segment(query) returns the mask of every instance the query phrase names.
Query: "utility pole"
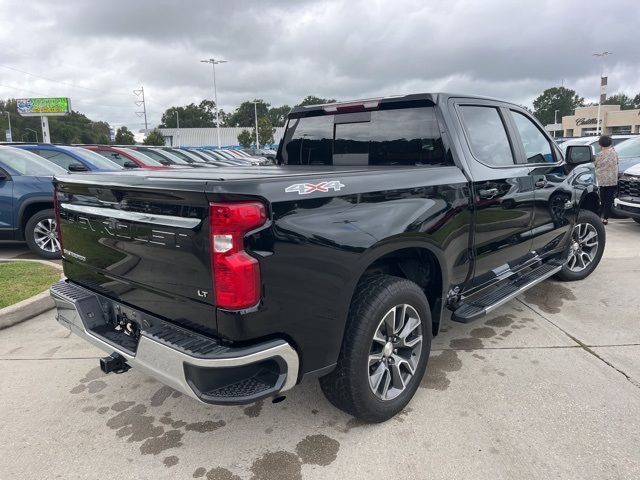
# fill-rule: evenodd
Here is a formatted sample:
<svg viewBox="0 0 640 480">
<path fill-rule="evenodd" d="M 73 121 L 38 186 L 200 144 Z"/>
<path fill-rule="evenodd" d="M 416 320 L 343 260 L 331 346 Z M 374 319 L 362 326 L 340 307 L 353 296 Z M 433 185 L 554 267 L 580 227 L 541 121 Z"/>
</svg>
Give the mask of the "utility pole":
<svg viewBox="0 0 640 480">
<path fill-rule="evenodd" d="M 133 92 L 136 96 L 140 97 L 141 95 L 141 100 L 135 101 L 135 105 L 139 107 L 142 106 L 144 111 L 135 113 L 140 117 L 144 116 L 145 130 L 148 130 L 147 115 L 146 110 L 146 106 L 143 86 L 138 90 L 134 90 Z"/>
<path fill-rule="evenodd" d="M 178 147 L 182 146 L 181 145 L 180 139 L 180 135 L 179 116 L 179 112 L 176 108 L 175 112 L 177 125 L 177 129 Z"/>
<path fill-rule="evenodd" d="M 554 112 L 554 124 L 557 125 L 557 115 L 559 111 L 559 110 L 556 109 Z M 557 133 L 556 129 L 555 131 L 554 129 L 554 138 L 556 137 Z"/>
<path fill-rule="evenodd" d="M 598 104 L 597 118 L 596 131 L 596 135 L 600 135 L 601 131 L 600 124 L 601 110 L 601 106 L 602 102 L 606 100 L 606 91 L 607 79 L 603 76 L 604 70 L 604 61 L 605 57 L 612 54 L 612 52 L 605 51 L 598 53 L 593 53 L 592 55 L 601 59 L 601 64 L 600 87 L 600 92 Z"/>
<path fill-rule="evenodd" d="M 254 101 L 255 124 L 255 131 L 256 145 L 256 149 L 260 148 L 259 147 L 258 132 L 258 124 L 257 107 L 257 103 L 259 102 Z"/>
<path fill-rule="evenodd" d="M 8 111 L 4 111 L 1 113 L 6 113 L 8 121 L 8 130 L 6 134 L 6 141 L 9 142 L 13 141 L 12 138 L 12 131 L 10 114 Z"/>
<path fill-rule="evenodd" d="M 213 71 L 214 96 L 214 100 L 216 113 L 216 117 L 217 137 L 218 148 L 221 148 L 220 130 L 219 113 L 219 109 L 217 95 L 217 89 L 215 67 L 216 64 L 227 63 L 227 60 L 218 60 L 212 58 L 208 59 L 199 61 L 202 63 L 209 63 L 212 65 Z"/>
</svg>

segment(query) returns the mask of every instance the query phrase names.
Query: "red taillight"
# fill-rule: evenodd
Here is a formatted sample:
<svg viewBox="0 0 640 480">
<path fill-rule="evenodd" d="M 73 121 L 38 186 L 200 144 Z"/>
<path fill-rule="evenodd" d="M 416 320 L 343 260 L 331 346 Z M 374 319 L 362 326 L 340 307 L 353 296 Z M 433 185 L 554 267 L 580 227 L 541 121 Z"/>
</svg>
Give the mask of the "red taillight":
<svg viewBox="0 0 640 480">
<path fill-rule="evenodd" d="M 58 200 L 57 195 L 58 192 L 56 183 L 54 185 L 53 198 L 53 205 L 55 220 L 55 229 L 58 241 L 60 245 L 60 253 L 63 254 L 63 245 L 61 231 L 60 213 Z"/>
<path fill-rule="evenodd" d="M 236 203 L 211 203 L 209 210 L 211 241 L 210 245 L 212 262 L 213 282 L 216 304 L 220 308 L 235 310 L 254 306 L 259 302 L 261 294 L 261 284 L 259 264 L 257 260 L 246 253 L 244 249 L 244 235 L 248 232 L 263 225 L 266 221 L 266 213 L 264 205 L 259 202 L 238 202 Z"/>
<path fill-rule="evenodd" d="M 349 113 L 360 112 L 377 109 L 379 107 L 380 99 L 372 99 L 356 102 L 347 103 L 339 104 L 333 104 L 324 106 L 323 110 L 328 113 Z"/>
</svg>

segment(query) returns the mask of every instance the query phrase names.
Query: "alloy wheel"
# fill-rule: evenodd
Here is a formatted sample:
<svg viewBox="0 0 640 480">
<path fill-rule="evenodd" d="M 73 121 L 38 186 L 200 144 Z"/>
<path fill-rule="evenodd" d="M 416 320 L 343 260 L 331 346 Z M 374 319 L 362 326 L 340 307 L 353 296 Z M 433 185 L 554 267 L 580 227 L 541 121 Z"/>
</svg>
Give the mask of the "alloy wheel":
<svg viewBox="0 0 640 480">
<path fill-rule="evenodd" d="M 46 218 L 37 223 L 34 229 L 34 240 L 37 246 L 42 250 L 51 253 L 56 253 L 60 251 L 60 244 L 57 237 L 55 220 L 50 218 Z"/>
<path fill-rule="evenodd" d="M 574 272 L 578 272 L 582 271 L 590 266 L 597 255 L 599 244 L 598 232 L 592 224 L 588 223 L 581 223 L 574 226 L 572 237 L 572 243 L 570 248 L 570 252 L 567 264 L 568 269 Z"/>
<path fill-rule="evenodd" d="M 372 392 L 380 399 L 385 401 L 394 399 L 404 391 L 414 374 L 420 360 L 423 339 L 422 324 L 419 314 L 411 305 L 403 304 L 391 308 L 382 318 L 375 331 L 369 354 L 368 365 L 369 382 Z"/>
</svg>

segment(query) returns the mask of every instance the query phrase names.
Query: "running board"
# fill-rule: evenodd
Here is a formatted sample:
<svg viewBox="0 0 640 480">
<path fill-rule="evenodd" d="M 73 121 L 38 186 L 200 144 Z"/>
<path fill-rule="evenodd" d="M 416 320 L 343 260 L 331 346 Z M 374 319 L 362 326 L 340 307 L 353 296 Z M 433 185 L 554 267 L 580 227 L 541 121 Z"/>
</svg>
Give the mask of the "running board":
<svg viewBox="0 0 640 480">
<path fill-rule="evenodd" d="M 529 272 L 514 279 L 508 283 L 497 288 L 489 293 L 474 299 L 469 303 L 464 303 L 453 312 L 451 320 L 462 323 L 467 323 L 481 318 L 500 306 L 521 294 L 525 291 L 557 273 L 562 269 L 562 265 L 556 262 L 552 262 L 542 265 Z"/>
</svg>

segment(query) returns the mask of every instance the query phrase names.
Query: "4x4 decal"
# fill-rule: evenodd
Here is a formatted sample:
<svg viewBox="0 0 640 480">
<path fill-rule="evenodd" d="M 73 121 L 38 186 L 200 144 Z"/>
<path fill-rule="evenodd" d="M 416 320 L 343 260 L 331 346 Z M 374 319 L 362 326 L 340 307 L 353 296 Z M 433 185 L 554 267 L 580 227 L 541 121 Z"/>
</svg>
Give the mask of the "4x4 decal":
<svg viewBox="0 0 640 480">
<path fill-rule="evenodd" d="M 285 190 L 286 193 L 297 193 L 300 195 L 305 195 L 316 192 L 321 192 L 325 193 L 331 190 L 335 191 L 339 191 L 346 186 L 338 180 L 333 180 L 331 181 L 324 181 L 317 184 L 307 183 L 301 183 L 288 186 Z"/>
</svg>

